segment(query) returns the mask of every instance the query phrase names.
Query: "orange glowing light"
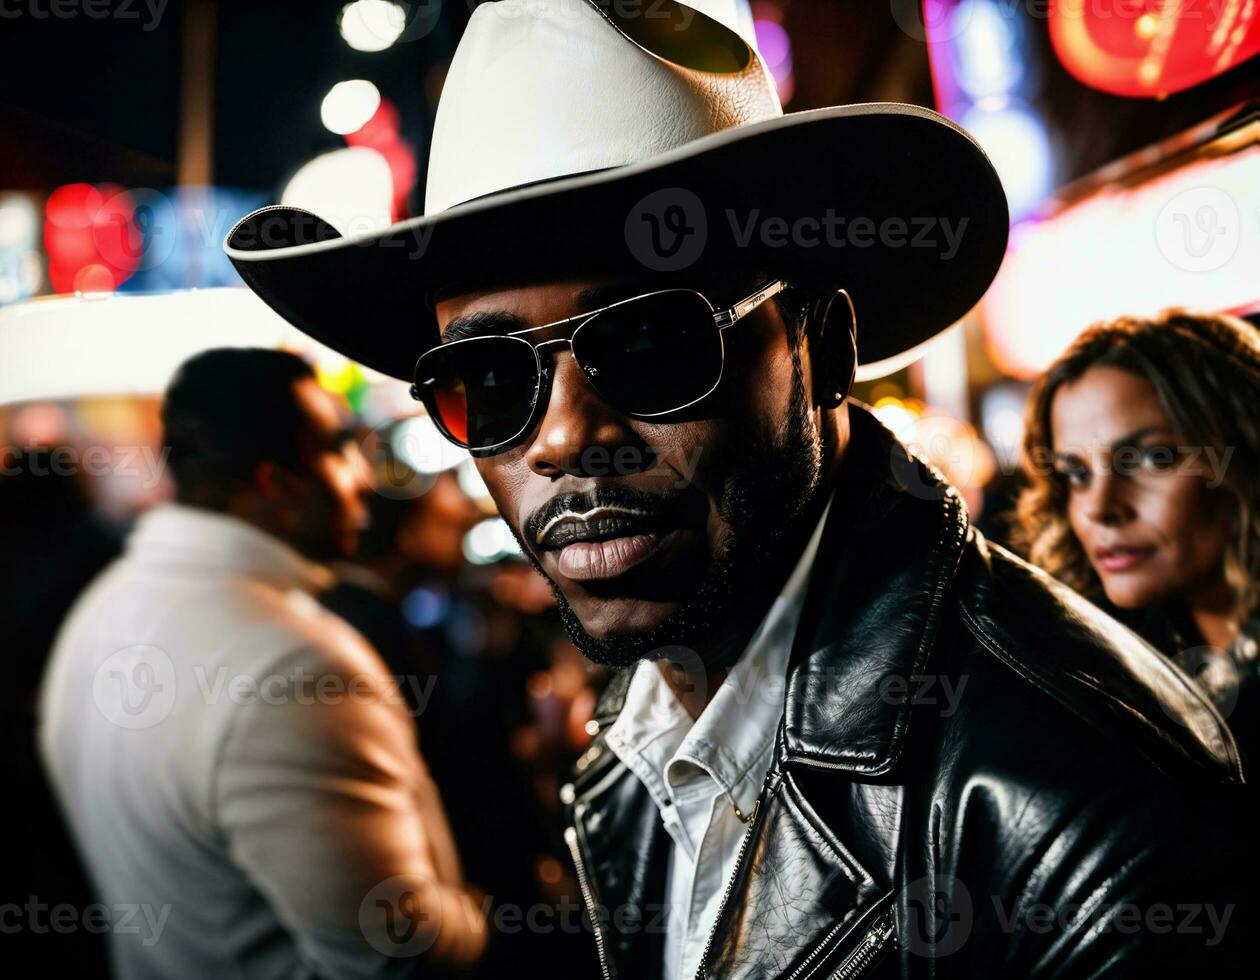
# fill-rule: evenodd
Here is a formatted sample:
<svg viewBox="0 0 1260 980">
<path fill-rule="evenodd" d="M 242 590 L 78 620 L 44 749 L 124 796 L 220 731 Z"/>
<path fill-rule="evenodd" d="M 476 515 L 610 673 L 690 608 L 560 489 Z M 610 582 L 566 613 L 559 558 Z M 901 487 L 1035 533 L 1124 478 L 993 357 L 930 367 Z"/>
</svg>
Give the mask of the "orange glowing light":
<svg viewBox="0 0 1260 980">
<path fill-rule="evenodd" d="M 1198 85 L 1260 54 L 1260 0 L 1223 0 L 1216 4 L 1199 4 L 1184 0 L 1135 0 L 1127 5 L 1099 4 L 1086 0 L 1051 0 L 1048 24 L 1052 46 L 1065 68 L 1082 83 L 1119 96 L 1161 98 Z"/>
</svg>

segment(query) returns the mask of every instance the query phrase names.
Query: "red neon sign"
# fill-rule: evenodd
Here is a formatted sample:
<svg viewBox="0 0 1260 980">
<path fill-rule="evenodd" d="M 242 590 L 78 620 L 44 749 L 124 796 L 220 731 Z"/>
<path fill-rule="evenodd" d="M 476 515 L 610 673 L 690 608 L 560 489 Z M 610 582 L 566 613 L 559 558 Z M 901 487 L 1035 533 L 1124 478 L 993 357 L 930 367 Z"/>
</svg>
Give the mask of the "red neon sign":
<svg viewBox="0 0 1260 980">
<path fill-rule="evenodd" d="M 1048 32 L 1057 56 L 1068 71 L 1084 84 L 1113 94 L 1134 97 L 1162 97 L 1196 86 L 1260 54 L 1260 0 L 1050 0 Z"/>
</svg>

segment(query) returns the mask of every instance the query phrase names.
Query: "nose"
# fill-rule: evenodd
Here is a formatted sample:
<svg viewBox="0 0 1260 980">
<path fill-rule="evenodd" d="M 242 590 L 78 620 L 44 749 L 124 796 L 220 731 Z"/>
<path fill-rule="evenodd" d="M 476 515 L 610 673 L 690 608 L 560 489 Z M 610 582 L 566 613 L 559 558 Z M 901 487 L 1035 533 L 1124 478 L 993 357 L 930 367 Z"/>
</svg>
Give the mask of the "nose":
<svg viewBox="0 0 1260 980">
<path fill-rule="evenodd" d="M 537 430 L 525 453 L 525 458 L 532 472 L 553 479 L 565 476 L 592 477 L 629 474 L 651 468 L 656 459 L 651 448 L 631 427 L 627 418 L 602 399 L 585 378 L 569 351 L 556 354 L 553 362 L 549 401 Z"/>
<path fill-rule="evenodd" d="M 1089 487 L 1085 507 L 1086 516 L 1094 523 L 1105 526 L 1116 526 L 1122 524 L 1131 518 L 1133 512 L 1127 500 L 1126 490 L 1128 482 L 1124 477 L 1116 474 L 1111 466 L 1099 468 L 1094 474 Z"/>
</svg>

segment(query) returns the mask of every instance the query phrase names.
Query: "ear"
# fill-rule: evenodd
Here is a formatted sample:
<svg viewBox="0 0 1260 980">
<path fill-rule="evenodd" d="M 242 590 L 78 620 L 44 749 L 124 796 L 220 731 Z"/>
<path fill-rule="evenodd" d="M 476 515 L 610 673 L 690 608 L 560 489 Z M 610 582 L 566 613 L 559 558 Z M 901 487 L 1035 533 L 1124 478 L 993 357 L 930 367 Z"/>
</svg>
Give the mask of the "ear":
<svg viewBox="0 0 1260 980">
<path fill-rule="evenodd" d="M 253 474 L 253 486 L 269 503 L 276 504 L 283 503 L 292 499 L 295 492 L 291 473 L 284 468 L 269 460 L 263 460 L 256 464 Z"/>
<path fill-rule="evenodd" d="M 810 309 L 808 316 L 808 330 L 811 346 L 811 362 L 813 397 L 813 406 L 828 409 L 839 407 L 853 385 L 857 362 L 856 333 L 856 314 L 850 295 L 844 289 L 837 289 L 819 298 Z"/>
</svg>

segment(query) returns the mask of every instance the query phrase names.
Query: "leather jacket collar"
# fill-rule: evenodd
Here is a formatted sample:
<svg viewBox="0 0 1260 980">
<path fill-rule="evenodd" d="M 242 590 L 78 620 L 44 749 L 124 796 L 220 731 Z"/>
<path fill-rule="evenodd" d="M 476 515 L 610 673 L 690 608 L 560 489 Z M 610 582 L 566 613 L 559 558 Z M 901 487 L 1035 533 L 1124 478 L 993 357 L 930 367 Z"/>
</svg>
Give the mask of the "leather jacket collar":
<svg viewBox="0 0 1260 980">
<path fill-rule="evenodd" d="M 815 568 L 794 649 L 785 705 L 784 733 L 785 761 L 806 760 L 867 778 L 889 772 L 901 755 L 909 723 L 910 701 L 879 696 L 888 676 L 907 678 L 924 674 L 968 529 L 967 511 L 954 489 L 936 480 L 867 412 L 854 406 L 850 411 L 852 433 L 828 523 Z"/>
</svg>

